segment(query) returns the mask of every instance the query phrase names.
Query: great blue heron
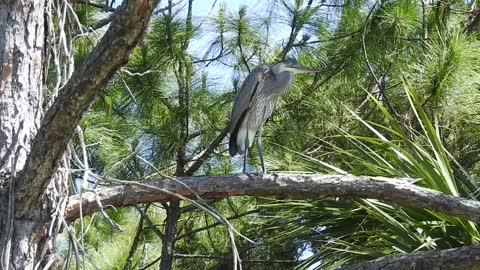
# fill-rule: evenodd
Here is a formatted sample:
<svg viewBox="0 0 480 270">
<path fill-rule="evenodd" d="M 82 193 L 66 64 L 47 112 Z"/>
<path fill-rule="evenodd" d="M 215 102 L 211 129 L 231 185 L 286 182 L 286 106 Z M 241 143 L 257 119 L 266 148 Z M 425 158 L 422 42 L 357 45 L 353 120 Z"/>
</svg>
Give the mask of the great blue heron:
<svg viewBox="0 0 480 270">
<path fill-rule="evenodd" d="M 262 135 L 263 127 L 268 119 L 271 115 L 278 101 L 279 97 L 287 91 L 293 82 L 295 74 L 307 72 L 313 73 L 318 71 L 312 68 L 302 66 L 294 59 L 289 58 L 272 65 L 262 65 L 255 68 L 247 77 L 243 83 L 235 99 L 229 126 L 229 132 L 230 136 L 229 143 L 229 153 L 232 158 L 237 154 L 244 154 L 243 172 L 246 172 L 248 150 L 251 146 L 254 140 L 255 135 L 257 135 L 256 145 L 258 149 L 263 173 L 266 173 L 263 156 Z"/>
</svg>

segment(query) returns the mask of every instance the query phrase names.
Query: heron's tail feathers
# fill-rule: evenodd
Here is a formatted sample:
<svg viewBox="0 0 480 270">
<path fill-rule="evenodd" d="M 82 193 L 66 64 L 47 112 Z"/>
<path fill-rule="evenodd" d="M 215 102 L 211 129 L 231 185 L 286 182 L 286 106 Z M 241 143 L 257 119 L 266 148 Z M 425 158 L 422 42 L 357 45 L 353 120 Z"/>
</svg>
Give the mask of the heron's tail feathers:
<svg viewBox="0 0 480 270">
<path fill-rule="evenodd" d="M 236 133 L 235 133 L 230 136 L 229 147 L 229 152 L 232 157 L 237 153 L 241 155 L 245 153 L 246 149 L 250 147 L 253 143 L 254 138 L 255 134 L 255 129 L 250 128 L 243 126 L 241 126 Z"/>
<path fill-rule="evenodd" d="M 230 134 L 229 143 L 229 153 L 231 157 L 235 156 L 238 152 L 237 146 L 236 143 L 236 136 L 237 136 L 236 132 L 232 132 L 232 134 Z"/>
<path fill-rule="evenodd" d="M 248 110 L 245 110 L 242 114 L 238 121 L 235 125 L 235 128 L 231 131 L 229 141 L 229 153 L 231 157 L 235 156 L 237 153 L 241 155 L 245 153 L 246 149 L 250 147 L 253 143 L 254 138 L 256 133 L 256 128 L 250 125 L 248 119 Z"/>
</svg>

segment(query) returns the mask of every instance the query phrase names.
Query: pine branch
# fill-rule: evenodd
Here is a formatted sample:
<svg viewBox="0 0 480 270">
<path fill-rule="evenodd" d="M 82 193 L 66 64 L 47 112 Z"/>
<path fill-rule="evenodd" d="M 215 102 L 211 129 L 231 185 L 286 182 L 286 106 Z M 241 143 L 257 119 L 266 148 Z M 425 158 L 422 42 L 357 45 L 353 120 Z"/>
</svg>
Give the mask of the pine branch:
<svg viewBox="0 0 480 270">
<path fill-rule="evenodd" d="M 111 6 L 95 3 L 94 1 L 82 0 L 73 0 L 72 2 L 74 3 L 81 4 L 97 8 L 101 9 L 105 11 L 112 12 L 113 12 L 117 9 L 110 7 Z"/>
<path fill-rule="evenodd" d="M 228 133 L 229 129 L 228 124 L 217 136 L 210 144 L 207 148 L 193 164 L 188 168 L 185 174 L 188 176 L 192 176 L 204 163 L 211 155 L 215 149 L 221 143 Z"/>
<path fill-rule="evenodd" d="M 112 205 L 118 207 L 127 206 L 141 203 L 164 202 L 171 200 L 173 196 L 160 192 L 160 188 L 188 197 L 195 198 L 192 190 L 198 194 L 204 199 L 216 199 L 237 196 L 257 196 L 286 197 L 302 199 L 318 198 L 324 196 L 350 198 L 363 198 L 378 199 L 406 206 L 429 209 L 457 217 L 468 219 L 475 222 L 480 222 L 480 202 L 445 194 L 429 189 L 414 185 L 413 180 L 393 178 L 343 175 L 328 175 L 276 174 L 263 176 L 244 174 L 231 175 L 192 177 L 182 177 L 176 178 L 190 189 L 174 181 L 155 180 L 143 182 L 134 182 L 111 180 L 127 184 L 97 190 L 97 194 L 104 205 Z M 84 192 L 82 210 L 85 214 L 99 211 L 94 192 Z M 66 219 L 71 221 L 79 218 L 79 196 L 71 196 L 66 211 Z"/>
<path fill-rule="evenodd" d="M 144 209 L 146 210 L 143 210 L 138 207 L 136 207 L 137 210 L 140 214 L 143 220 L 145 220 L 148 226 L 149 227 L 145 227 L 148 228 L 151 230 L 162 240 L 164 239 L 164 235 L 153 223 L 147 214 L 147 208 Z M 144 229 L 142 226 L 142 230 Z"/>
<path fill-rule="evenodd" d="M 205 230 L 221 225 L 223 224 L 220 222 L 216 222 L 206 226 L 195 229 L 190 230 L 187 232 L 183 234 L 176 237 L 176 240 L 178 240 L 187 236 L 192 235 Z M 255 210 L 252 210 L 241 213 L 235 215 L 230 217 L 226 217 L 227 220 L 231 220 L 243 217 L 250 214 L 259 212 L 259 210 L 257 209 L 253 209 Z"/>
</svg>

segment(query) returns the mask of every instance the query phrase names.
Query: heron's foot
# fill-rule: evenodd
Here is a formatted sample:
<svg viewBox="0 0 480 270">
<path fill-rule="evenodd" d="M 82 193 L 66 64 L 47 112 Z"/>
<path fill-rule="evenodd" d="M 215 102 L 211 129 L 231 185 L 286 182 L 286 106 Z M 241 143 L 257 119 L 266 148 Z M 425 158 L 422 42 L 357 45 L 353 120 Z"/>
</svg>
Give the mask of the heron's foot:
<svg viewBox="0 0 480 270">
<path fill-rule="evenodd" d="M 255 181 L 255 175 L 251 173 L 245 172 L 244 171 L 245 176 L 246 174 L 248 178 L 249 179 L 253 181 Z"/>
</svg>

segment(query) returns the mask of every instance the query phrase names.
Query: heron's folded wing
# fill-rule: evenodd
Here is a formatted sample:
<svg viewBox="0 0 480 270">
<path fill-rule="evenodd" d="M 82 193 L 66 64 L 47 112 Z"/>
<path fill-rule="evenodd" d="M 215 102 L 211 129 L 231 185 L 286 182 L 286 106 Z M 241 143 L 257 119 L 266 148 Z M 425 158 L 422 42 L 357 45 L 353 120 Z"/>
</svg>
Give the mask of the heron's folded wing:
<svg viewBox="0 0 480 270">
<path fill-rule="evenodd" d="M 269 74 L 270 66 L 266 65 L 261 65 L 253 70 L 247 77 L 244 81 L 237 95 L 233 106 L 232 113 L 229 126 L 230 128 L 230 134 L 232 134 L 238 124 L 242 119 L 246 110 L 250 107 L 250 104 L 253 98 L 260 88 L 263 81 Z"/>
<path fill-rule="evenodd" d="M 229 131 L 230 135 L 229 144 L 229 152 L 230 156 L 234 156 L 238 153 L 243 154 L 244 149 L 249 146 L 243 145 L 237 145 L 237 138 L 239 130 L 243 120 L 247 114 L 251 104 L 252 100 L 261 88 L 266 77 L 269 76 L 270 66 L 266 65 L 262 65 L 253 70 L 247 77 L 244 81 L 237 95 L 233 106 L 231 120 L 230 118 Z"/>
</svg>

